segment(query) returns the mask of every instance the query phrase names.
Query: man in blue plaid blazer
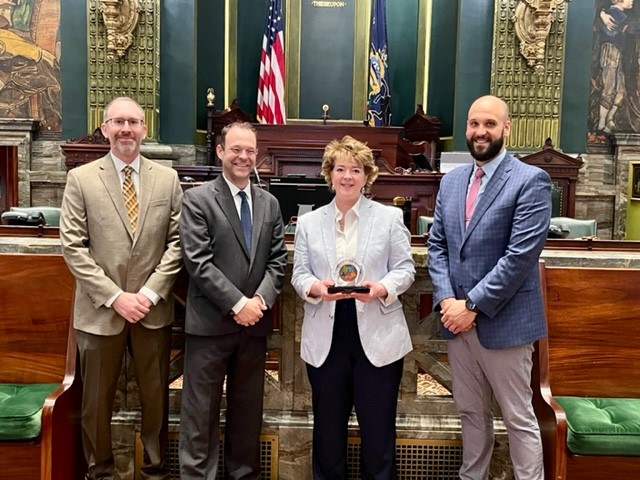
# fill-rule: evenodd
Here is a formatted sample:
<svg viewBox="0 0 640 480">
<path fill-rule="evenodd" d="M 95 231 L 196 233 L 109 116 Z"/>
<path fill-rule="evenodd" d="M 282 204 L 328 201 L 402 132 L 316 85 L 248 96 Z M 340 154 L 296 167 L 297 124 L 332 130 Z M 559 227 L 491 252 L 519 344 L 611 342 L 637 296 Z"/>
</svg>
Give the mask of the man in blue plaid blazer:
<svg viewBox="0 0 640 480">
<path fill-rule="evenodd" d="M 474 160 L 473 164 L 456 168 L 442 178 L 428 243 L 429 272 L 433 285 L 434 308 L 441 312 L 442 333 L 447 342 L 453 380 L 453 397 L 462 422 L 463 462 L 460 472 L 461 479 L 477 480 L 488 478 L 494 439 L 492 410 L 492 392 L 499 403 L 509 438 L 510 451 L 516 480 L 544 479 L 542 448 L 539 429 L 532 407 L 530 382 L 534 341 L 547 335 L 537 265 L 547 235 L 551 212 L 550 177 L 543 170 L 523 163 L 508 153 L 504 147 L 504 138 L 509 135 L 511 126 L 507 105 L 497 97 L 485 96 L 476 100 L 469 110 L 466 134 L 467 145 Z M 481 167 L 479 193 L 469 195 L 476 172 Z M 474 197 L 468 206 L 468 197 Z"/>
</svg>

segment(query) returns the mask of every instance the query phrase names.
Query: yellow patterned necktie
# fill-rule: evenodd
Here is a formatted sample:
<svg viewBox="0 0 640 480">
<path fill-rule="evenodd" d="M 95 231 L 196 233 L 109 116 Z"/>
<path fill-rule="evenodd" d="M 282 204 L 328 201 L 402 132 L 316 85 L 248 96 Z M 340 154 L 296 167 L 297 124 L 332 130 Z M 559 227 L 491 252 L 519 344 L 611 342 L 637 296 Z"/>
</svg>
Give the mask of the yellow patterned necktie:
<svg viewBox="0 0 640 480">
<path fill-rule="evenodd" d="M 124 174 L 123 191 L 124 200 L 130 222 L 131 230 L 134 235 L 136 232 L 138 217 L 139 206 L 135 187 L 132 178 L 133 168 L 127 164 L 123 170 Z"/>
</svg>

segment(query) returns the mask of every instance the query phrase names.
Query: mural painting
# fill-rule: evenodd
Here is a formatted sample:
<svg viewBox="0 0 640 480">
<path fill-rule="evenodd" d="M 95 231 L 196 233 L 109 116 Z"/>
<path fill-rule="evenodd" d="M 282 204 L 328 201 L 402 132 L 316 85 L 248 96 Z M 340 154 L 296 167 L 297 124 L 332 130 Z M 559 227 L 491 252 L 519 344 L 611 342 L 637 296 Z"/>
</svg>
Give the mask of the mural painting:
<svg viewBox="0 0 640 480">
<path fill-rule="evenodd" d="M 42 133 L 59 135 L 61 131 L 61 99 L 59 58 L 60 54 L 59 26 L 60 12 L 60 0 L 0 0 L 0 118 L 34 118 L 40 120 L 40 129 Z"/>
</svg>

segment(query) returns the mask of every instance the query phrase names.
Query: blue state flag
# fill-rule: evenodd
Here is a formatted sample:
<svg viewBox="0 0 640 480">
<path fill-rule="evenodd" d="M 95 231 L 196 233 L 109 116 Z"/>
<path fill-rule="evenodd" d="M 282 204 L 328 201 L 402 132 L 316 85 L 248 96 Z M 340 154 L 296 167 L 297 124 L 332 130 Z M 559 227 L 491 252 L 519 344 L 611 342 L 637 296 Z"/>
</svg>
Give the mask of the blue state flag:
<svg viewBox="0 0 640 480">
<path fill-rule="evenodd" d="M 367 122 L 371 126 L 389 125 L 391 117 L 391 97 L 388 78 L 388 71 L 386 15 L 386 0 L 373 0 L 371 19 L 369 59 Z"/>
</svg>

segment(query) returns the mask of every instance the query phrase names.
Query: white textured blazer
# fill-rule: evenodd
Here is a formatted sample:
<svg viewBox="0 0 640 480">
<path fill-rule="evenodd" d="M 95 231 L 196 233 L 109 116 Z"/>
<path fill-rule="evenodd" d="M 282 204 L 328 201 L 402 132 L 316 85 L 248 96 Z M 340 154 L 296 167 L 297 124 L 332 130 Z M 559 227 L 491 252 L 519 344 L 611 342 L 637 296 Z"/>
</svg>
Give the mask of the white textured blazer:
<svg viewBox="0 0 640 480">
<path fill-rule="evenodd" d="M 360 202 L 357 252 L 356 259 L 364 268 L 364 279 L 381 283 L 387 288 L 388 296 L 384 303 L 379 299 L 368 302 L 356 301 L 357 318 L 360 338 L 365 354 L 372 364 L 378 367 L 389 364 L 401 358 L 413 349 L 402 306 L 398 296 L 406 291 L 414 281 L 415 269 L 410 246 L 410 234 L 403 222 L 401 209 L 381 204 L 363 197 Z M 307 295 L 314 281 L 333 279 L 333 271 L 338 261 L 336 251 L 335 200 L 329 204 L 298 218 L 295 237 L 295 247 L 292 285 L 300 297 L 305 301 L 301 340 L 301 356 L 304 361 L 315 367 L 321 366 L 327 358 L 331 346 L 336 301 L 320 301 Z"/>
</svg>

